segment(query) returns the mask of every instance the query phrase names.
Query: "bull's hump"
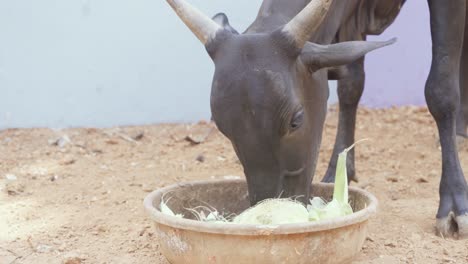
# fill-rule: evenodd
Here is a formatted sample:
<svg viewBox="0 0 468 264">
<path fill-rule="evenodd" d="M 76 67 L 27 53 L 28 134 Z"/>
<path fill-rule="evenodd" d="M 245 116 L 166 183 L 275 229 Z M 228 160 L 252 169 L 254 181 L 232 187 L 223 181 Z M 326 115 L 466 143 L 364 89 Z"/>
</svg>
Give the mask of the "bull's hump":
<svg viewBox="0 0 468 264">
<path fill-rule="evenodd" d="M 264 0 L 261 7 L 257 17 L 253 23 L 249 27 L 244 33 L 270 33 L 277 29 L 286 24 L 302 10 L 308 3 L 309 5 L 310 0 Z"/>
</svg>

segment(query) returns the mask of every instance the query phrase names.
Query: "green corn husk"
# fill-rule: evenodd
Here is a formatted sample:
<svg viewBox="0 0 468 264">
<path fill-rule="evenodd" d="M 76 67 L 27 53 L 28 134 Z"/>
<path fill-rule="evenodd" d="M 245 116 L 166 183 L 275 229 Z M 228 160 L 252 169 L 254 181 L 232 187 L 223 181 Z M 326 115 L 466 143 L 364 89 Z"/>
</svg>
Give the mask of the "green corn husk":
<svg viewBox="0 0 468 264">
<path fill-rule="evenodd" d="M 347 148 L 339 154 L 337 163 L 333 196 L 333 198 L 331 202 L 327 204 L 320 198 L 316 197 L 310 201 L 310 206 L 308 206 L 309 214 L 309 221 L 315 221 L 328 219 L 332 219 L 348 215 L 353 213 L 352 208 L 349 203 L 348 184 L 347 170 L 346 166 L 347 154 L 350 150 L 354 148 L 357 143 L 364 141 L 364 139 L 355 143 L 351 146 Z"/>
<path fill-rule="evenodd" d="M 233 219 L 233 223 L 242 224 L 271 225 L 299 223 L 307 222 L 309 217 L 309 213 L 305 207 L 299 202 L 288 199 L 268 199 L 248 209 Z"/>
<path fill-rule="evenodd" d="M 221 215 L 214 209 L 208 211 L 210 212 L 207 217 L 203 211 L 199 212 L 194 209 L 187 209 L 196 215 L 198 220 L 206 222 L 215 223 L 249 224 L 262 225 L 274 225 L 300 223 L 311 221 L 316 221 L 339 218 L 353 213 L 352 208 L 349 203 L 348 185 L 348 181 L 346 165 L 347 153 L 358 143 L 364 141 L 362 140 L 357 142 L 339 154 L 337 163 L 334 188 L 332 202 L 326 203 L 321 197 L 315 197 L 309 201 L 307 207 L 299 202 L 289 199 L 268 199 L 246 210 L 242 213 L 235 217 L 231 221 Z M 181 214 L 175 215 L 169 207 L 162 200 L 161 205 L 161 212 L 168 215 L 183 218 Z"/>
</svg>

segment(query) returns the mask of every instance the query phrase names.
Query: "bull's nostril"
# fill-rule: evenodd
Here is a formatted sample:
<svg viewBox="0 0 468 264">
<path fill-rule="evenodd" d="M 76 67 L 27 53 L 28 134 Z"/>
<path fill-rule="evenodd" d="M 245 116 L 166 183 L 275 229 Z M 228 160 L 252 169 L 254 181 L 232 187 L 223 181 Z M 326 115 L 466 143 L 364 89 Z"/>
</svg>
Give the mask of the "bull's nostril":
<svg viewBox="0 0 468 264">
<path fill-rule="evenodd" d="M 299 176 L 303 173 L 304 169 L 305 168 L 300 168 L 300 169 L 292 171 L 287 170 L 285 171 L 284 172 L 284 176 L 287 177 L 292 177 Z"/>
</svg>

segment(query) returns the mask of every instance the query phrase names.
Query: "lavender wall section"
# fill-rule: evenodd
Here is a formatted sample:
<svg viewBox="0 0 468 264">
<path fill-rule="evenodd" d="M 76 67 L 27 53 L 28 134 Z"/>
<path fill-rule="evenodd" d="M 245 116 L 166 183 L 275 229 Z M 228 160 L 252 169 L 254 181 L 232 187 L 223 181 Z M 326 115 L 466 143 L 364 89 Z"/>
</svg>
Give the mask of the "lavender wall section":
<svg viewBox="0 0 468 264">
<path fill-rule="evenodd" d="M 404 5 L 400 14 L 396 21 L 381 36 L 371 37 L 368 40 L 383 39 L 388 39 L 394 37 L 398 37 L 397 43 L 367 56 L 366 65 L 366 88 L 362 99 L 361 104 L 372 107 L 385 107 L 397 105 L 425 105 L 424 92 L 424 86 L 430 68 L 431 56 L 431 40 L 430 31 L 429 12 L 426 1 L 420 0 L 410 0 Z"/>
</svg>

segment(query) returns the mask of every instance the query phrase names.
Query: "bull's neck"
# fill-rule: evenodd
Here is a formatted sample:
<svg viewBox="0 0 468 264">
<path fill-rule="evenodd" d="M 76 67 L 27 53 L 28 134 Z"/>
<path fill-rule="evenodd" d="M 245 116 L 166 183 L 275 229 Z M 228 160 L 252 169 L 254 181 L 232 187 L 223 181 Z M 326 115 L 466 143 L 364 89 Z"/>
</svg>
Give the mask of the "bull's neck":
<svg viewBox="0 0 468 264">
<path fill-rule="evenodd" d="M 268 33 L 272 32 L 288 23 L 293 18 L 309 4 L 311 0 L 264 0 L 262 4 L 256 19 L 248 28 L 244 33 Z M 335 0 L 325 20 L 319 30 L 317 36 L 316 35 L 312 41 L 324 44 L 328 44 L 332 42 L 344 16 L 345 16 L 346 5 L 348 1 Z"/>
</svg>

